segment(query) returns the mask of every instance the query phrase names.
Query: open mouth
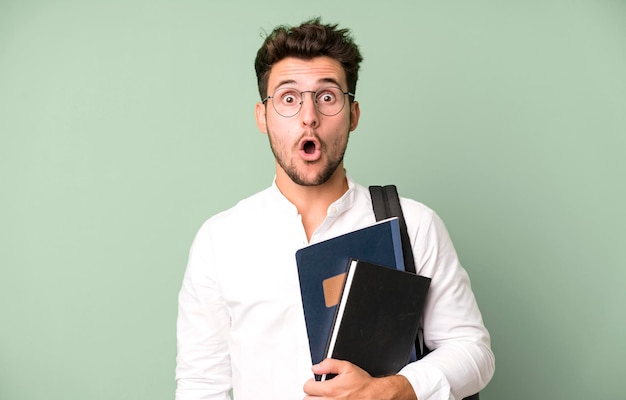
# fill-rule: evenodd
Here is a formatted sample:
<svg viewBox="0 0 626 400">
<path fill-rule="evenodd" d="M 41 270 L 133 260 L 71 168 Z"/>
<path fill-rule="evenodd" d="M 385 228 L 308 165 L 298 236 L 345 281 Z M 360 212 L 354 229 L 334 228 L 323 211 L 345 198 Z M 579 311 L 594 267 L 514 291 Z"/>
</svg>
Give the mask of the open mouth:
<svg viewBox="0 0 626 400">
<path fill-rule="evenodd" d="M 306 161 L 311 162 L 316 161 L 320 158 L 321 154 L 321 143 L 316 138 L 312 138 L 303 138 L 300 143 L 299 147 L 299 151 L 302 158 Z"/>
<path fill-rule="evenodd" d="M 303 145 L 303 151 L 307 154 L 314 154 L 316 149 L 316 145 L 315 142 L 311 141 L 306 141 Z"/>
</svg>

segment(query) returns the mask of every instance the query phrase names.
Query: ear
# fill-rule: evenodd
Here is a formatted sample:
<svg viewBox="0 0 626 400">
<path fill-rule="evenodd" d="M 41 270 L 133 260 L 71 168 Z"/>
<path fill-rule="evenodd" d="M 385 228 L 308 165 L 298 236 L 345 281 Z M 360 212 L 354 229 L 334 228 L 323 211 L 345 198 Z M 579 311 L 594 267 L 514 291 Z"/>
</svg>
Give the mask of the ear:
<svg viewBox="0 0 626 400">
<path fill-rule="evenodd" d="M 256 121 L 258 129 L 263 133 L 267 134 L 267 125 L 265 108 L 265 104 L 261 102 L 256 103 L 255 111 Z"/>
<path fill-rule="evenodd" d="M 354 131 L 357 127 L 360 116 L 360 107 L 358 101 L 354 101 L 351 103 L 350 118 L 350 131 Z"/>
</svg>

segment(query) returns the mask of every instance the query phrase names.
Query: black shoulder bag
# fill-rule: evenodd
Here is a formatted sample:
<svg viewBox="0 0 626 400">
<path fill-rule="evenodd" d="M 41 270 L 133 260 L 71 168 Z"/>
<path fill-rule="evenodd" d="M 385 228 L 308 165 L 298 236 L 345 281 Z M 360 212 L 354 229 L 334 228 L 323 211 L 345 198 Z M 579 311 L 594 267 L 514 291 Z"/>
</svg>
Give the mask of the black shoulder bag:
<svg viewBox="0 0 626 400">
<path fill-rule="evenodd" d="M 400 230 L 405 270 L 408 272 L 416 273 L 416 269 L 411 245 L 406 224 L 395 185 L 389 185 L 385 186 L 370 186 L 369 188 L 372 200 L 375 217 L 377 221 L 392 217 L 398 217 Z M 422 329 L 420 326 L 415 342 L 417 358 L 420 359 L 430 352 L 423 342 L 421 333 Z M 479 400 L 479 392 L 464 399 L 465 400 Z"/>
</svg>

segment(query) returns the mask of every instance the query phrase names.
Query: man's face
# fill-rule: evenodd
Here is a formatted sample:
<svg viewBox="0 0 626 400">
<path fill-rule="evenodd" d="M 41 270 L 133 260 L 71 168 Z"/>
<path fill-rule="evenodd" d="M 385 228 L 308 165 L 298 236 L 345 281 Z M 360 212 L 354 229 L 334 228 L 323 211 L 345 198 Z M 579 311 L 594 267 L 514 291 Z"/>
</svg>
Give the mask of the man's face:
<svg viewBox="0 0 626 400">
<path fill-rule="evenodd" d="M 321 185 L 329 179 L 342 164 L 345 151 L 347 147 L 349 132 L 356 128 L 359 117 L 358 102 L 349 103 L 348 94 L 338 100 L 346 102 L 343 108 L 337 115 L 329 116 L 320 113 L 314 103 L 313 93 L 302 93 L 303 103 L 298 113 L 290 117 L 281 116 L 273 106 L 272 101 L 281 99 L 268 99 L 266 103 L 258 103 L 256 110 L 257 123 L 261 131 L 268 134 L 271 148 L 277 163 L 277 175 L 284 174 L 298 185 L 309 186 Z M 277 89 L 294 88 L 297 92 L 314 91 L 329 87 L 339 87 L 343 93 L 348 91 L 344 69 L 339 62 L 328 57 L 318 57 L 310 60 L 305 60 L 294 58 L 285 58 L 272 66 L 268 82 L 268 94 L 273 96 Z"/>
</svg>

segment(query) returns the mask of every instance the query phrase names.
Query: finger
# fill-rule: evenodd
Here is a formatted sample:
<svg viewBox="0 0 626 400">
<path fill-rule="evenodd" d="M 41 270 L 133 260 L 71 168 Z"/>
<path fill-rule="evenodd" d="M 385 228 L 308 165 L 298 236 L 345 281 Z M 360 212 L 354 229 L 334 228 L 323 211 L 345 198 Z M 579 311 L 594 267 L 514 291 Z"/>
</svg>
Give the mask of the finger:
<svg viewBox="0 0 626 400">
<path fill-rule="evenodd" d="M 323 360 L 320 364 L 313 365 L 312 370 L 314 373 L 319 375 L 332 373 L 333 374 L 338 374 L 344 371 L 350 364 L 349 362 L 341 360 L 331 359 L 330 358 Z"/>
<path fill-rule="evenodd" d="M 322 397 L 323 395 L 324 386 L 323 386 L 325 382 L 319 382 L 314 380 L 316 379 L 310 378 L 304 385 L 303 390 L 306 395 L 305 400 Z"/>
</svg>

